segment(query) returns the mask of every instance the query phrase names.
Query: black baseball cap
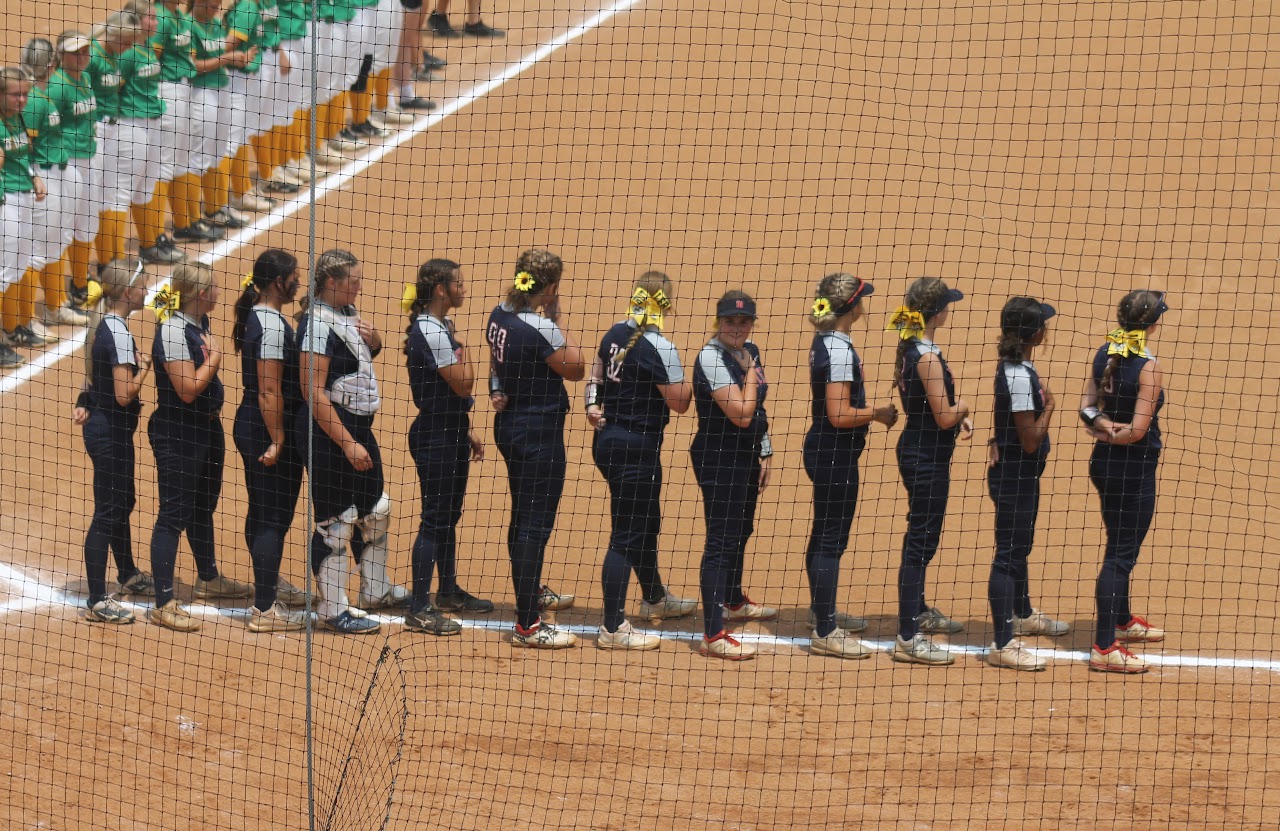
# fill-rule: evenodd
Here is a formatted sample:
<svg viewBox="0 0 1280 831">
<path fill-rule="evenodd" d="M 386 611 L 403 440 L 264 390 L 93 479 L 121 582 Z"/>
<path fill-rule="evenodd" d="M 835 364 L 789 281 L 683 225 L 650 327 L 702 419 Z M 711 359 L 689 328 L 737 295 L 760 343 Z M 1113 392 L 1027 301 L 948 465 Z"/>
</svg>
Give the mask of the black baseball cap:
<svg viewBox="0 0 1280 831">
<path fill-rule="evenodd" d="M 716 318 L 737 317 L 749 317 L 753 320 L 757 319 L 756 305 L 753 299 L 745 298 L 723 298 L 718 301 L 716 311 Z"/>
<path fill-rule="evenodd" d="M 957 289 L 952 288 L 948 288 L 946 292 L 940 297 L 933 307 L 925 312 L 926 317 L 931 317 L 943 311 L 952 303 L 963 299 L 965 295 Z"/>
<path fill-rule="evenodd" d="M 1052 306 L 1029 297 L 1014 297 L 1007 302 L 1001 312 L 1001 327 L 1003 331 L 1018 334 L 1024 337 L 1030 337 L 1043 328 L 1048 319 L 1056 315 L 1056 309 Z"/>
</svg>

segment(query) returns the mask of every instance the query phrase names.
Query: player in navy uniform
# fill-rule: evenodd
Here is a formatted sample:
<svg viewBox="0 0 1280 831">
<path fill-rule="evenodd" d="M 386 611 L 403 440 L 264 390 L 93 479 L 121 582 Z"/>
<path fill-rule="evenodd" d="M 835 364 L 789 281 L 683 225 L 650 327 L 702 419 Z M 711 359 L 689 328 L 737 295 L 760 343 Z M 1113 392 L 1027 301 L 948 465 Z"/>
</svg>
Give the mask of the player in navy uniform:
<svg viewBox="0 0 1280 831">
<path fill-rule="evenodd" d="M 569 603 L 540 583 L 545 553 L 564 486 L 567 465 L 563 431 L 569 403 L 564 380 L 579 381 L 585 376 L 584 354 L 572 334 L 560 326 L 562 311 L 559 290 L 564 265 L 558 256 L 541 248 L 523 251 L 516 264 L 516 274 L 506 299 L 491 313 L 485 335 L 491 351 L 490 397 L 497 412 L 494 425 L 496 443 L 507 464 L 512 506 L 507 539 L 515 593 L 517 621 L 513 638 L 514 646 L 551 649 L 574 647 L 577 637 L 541 618 L 540 609 L 564 608 Z"/>
<path fill-rule="evenodd" d="M 676 347 L 661 334 L 665 315 L 669 315 L 674 294 L 671 280 L 662 272 L 648 271 L 637 279 L 630 300 L 629 318 L 616 324 L 605 334 L 593 364 L 586 395 L 587 416 L 596 431 L 593 438 L 593 458 L 610 488 L 611 535 L 602 570 L 604 617 L 596 645 L 604 649 L 652 650 L 660 645 L 660 637 L 635 631 L 623 613 L 631 570 L 635 571 L 642 588 L 641 616 L 654 620 L 683 617 L 695 611 L 697 601 L 675 597 L 665 587 L 658 568 L 658 538 L 661 528 L 661 502 L 662 472 L 660 452 L 670 412 L 686 413 L 692 401 L 692 384 L 686 380 Z"/>
<path fill-rule="evenodd" d="M 1056 313 L 1053 307 L 1029 297 L 1013 297 L 1002 307 L 999 352 L 1000 361 L 995 381 L 994 436 L 989 442 L 987 489 L 996 509 L 995 552 L 989 579 L 989 596 L 995 632 L 988 660 L 992 665 L 1023 671 L 1043 670 L 1047 661 L 1029 652 L 1015 636 L 1041 635 L 1060 636 L 1068 633 L 1069 626 L 1032 607 L 1029 590 L 1028 559 L 1032 551 L 1040 499 L 1040 481 L 1050 449 L 1048 431 L 1055 408 L 1055 399 L 1031 360 L 1033 350 L 1046 342 L 1048 321 Z"/>
<path fill-rule="evenodd" d="M 173 269 L 170 282 L 155 296 L 154 307 L 159 322 L 152 351 L 156 367 L 157 406 L 148 423 L 148 435 L 156 460 L 159 507 L 151 542 L 151 556 L 155 585 L 156 606 L 149 618 L 158 625 L 184 632 L 196 631 L 201 625 L 174 597 L 174 571 L 180 536 L 185 532 L 199 572 L 193 595 L 198 599 L 249 597 L 251 586 L 220 576 L 216 564 L 213 515 L 220 495 L 225 457 L 225 437 L 219 414 L 224 401 L 224 390 L 218 375 L 221 358 L 218 342 L 210 332 L 208 315 L 217 305 L 219 293 L 213 270 L 204 264 L 183 263 Z"/>
<path fill-rule="evenodd" d="M 94 514 L 85 539 L 85 561 L 89 590 L 87 620 L 117 624 L 133 623 L 134 614 L 106 592 L 106 571 L 109 551 L 114 556 L 120 587 L 127 594 L 149 594 L 155 589 L 150 575 L 138 569 L 133 558 L 130 519 L 135 503 L 135 465 L 134 438 L 141 408 L 139 394 L 151 367 L 151 356 L 140 353 L 126 323 L 129 315 L 143 307 L 146 292 L 141 263 L 111 262 L 102 269 L 99 278 L 107 310 L 90 329 L 87 353 L 87 386 L 78 399 L 74 417 L 75 423 L 82 426 L 85 445 L 93 465 Z"/>
<path fill-rule="evenodd" d="M 290 436 L 296 413 L 302 402 L 299 384 L 297 348 L 293 329 L 282 314 L 285 306 L 294 301 L 299 287 L 298 264 L 294 255 L 280 249 L 268 249 L 259 255 L 236 303 L 233 341 L 242 358 L 243 399 L 235 415 L 233 437 L 244 464 L 248 503 L 244 532 L 254 568 L 255 598 L 247 628 L 255 632 L 291 631 L 306 627 L 303 617 L 287 612 L 284 606 L 305 604 L 305 595 L 280 578 L 285 539 L 293 520 L 302 480 L 302 465 Z"/>
<path fill-rule="evenodd" d="M 407 289 L 402 302 L 410 316 L 405 352 L 411 391 L 419 412 L 410 429 L 409 448 L 418 469 L 421 498 L 419 526 L 412 553 L 413 595 L 405 621 L 409 629 L 444 636 L 457 634 L 462 629 L 458 623 L 442 612 L 487 613 L 493 610 L 493 603 L 467 593 L 457 584 L 457 525 L 461 516 L 471 462 L 483 460 L 483 445 L 471 430 L 469 414 L 473 406 L 474 372 L 448 313 L 462 305 L 467 294 L 461 265 L 448 259 L 430 259 L 419 268 L 415 283 Z M 430 601 L 432 571 L 439 568 L 440 582 L 434 606 Z"/>
<path fill-rule="evenodd" d="M 1131 612 L 1128 580 L 1155 514 L 1156 476 L 1162 443 L 1158 414 L 1164 403 L 1162 372 L 1147 344 L 1167 307 L 1164 293 L 1142 290 L 1129 292 L 1117 305 L 1118 326 L 1096 352 L 1082 399 L 1081 416 L 1096 442 L 1090 461 L 1090 478 L 1099 494 L 1108 543 L 1096 586 L 1097 630 L 1089 661 L 1091 670 L 1137 674 L 1149 668 L 1146 662 L 1128 650 L 1125 644 L 1163 641 L 1165 632 Z"/>
<path fill-rule="evenodd" d="M 758 347 L 750 339 L 756 318 L 756 303 L 745 291 L 731 290 L 722 296 L 716 306 L 716 335 L 703 347 L 694 365 L 694 395 L 699 425 L 690 449 L 693 468 L 703 496 L 706 536 L 700 571 L 704 621 L 703 654 L 729 660 L 753 659 L 756 649 L 728 635 L 724 621 L 768 620 L 777 616 L 777 609 L 752 602 L 742 589 L 746 546 L 754 529 L 754 519 L 758 495 L 768 485 L 772 452 L 764 403 L 768 389 Z"/>
<path fill-rule="evenodd" d="M 814 486 L 814 519 L 805 559 L 812 601 L 810 620 L 814 630 L 810 647 L 814 653 L 852 659 L 868 658 L 871 652 L 853 635 L 867 628 L 866 620 L 837 612 L 836 600 L 840 561 L 847 547 L 857 504 L 859 477 L 858 463 L 872 422 L 892 427 L 899 416 L 894 404 L 868 407 L 861 362 L 850 339 L 851 326 L 866 314 L 862 299 L 874 293 L 873 285 L 849 274 L 836 272 L 820 280 L 809 319 L 817 330 L 809 355 L 813 421 L 804 443 L 804 467 Z"/>
<path fill-rule="evenodd" d="M 957 435 L 968 441 L 973 430 L 968 403 L 956 398 L 952 376 L 934 340 L 937 330 L 948 322 L 950 304 L 963 298 L 962 292 L 949 288 L 939 278 L 921 277 L 909 286 L 903 305 L 896 310 L 887 326 L 900 334 L 894 373 L 907 422 L 897 444 L 898 465 L 908 496 L 909 507 L 898 582 L 899 596 L 899 633 L 891 658 L 897 661 L 935 665 L 953 664 L 954 656 L 932 643 L 927 634 L 963 632 L 962 626 L 925 602 L 926 570 L 940 542 L 949 494 L 951 460 Z"/>
<path fill-rule="evenodd" d="M 317 611 L 325 628 L 350 635 L 377 632 L 379 624 L 359 609 L 351 608 L 346 597 L 348 546 L 360 569 L 359 608 L 366 609 L 402 605 L 410 598 L 406 589 L 391 582 L 387 572 L 387 540 L 392 508 L 385 486 L 380 450 L 371 426 L 382 403 L 371 361 L 383 348 L 380 333 L 360 317 L 353 304 L 362 290 L 363 268 L 352 253 L 336 249 L 324 252 L 316 261 L 314 283 L 315 303 L 302 315 L 298 333 L 301 389 L 310 407 L 300 407 L 296 419 L 299 451 L 308 467 L 317 524 L 311 539 L 311 562 L 320 598 Z"/>
</svg>

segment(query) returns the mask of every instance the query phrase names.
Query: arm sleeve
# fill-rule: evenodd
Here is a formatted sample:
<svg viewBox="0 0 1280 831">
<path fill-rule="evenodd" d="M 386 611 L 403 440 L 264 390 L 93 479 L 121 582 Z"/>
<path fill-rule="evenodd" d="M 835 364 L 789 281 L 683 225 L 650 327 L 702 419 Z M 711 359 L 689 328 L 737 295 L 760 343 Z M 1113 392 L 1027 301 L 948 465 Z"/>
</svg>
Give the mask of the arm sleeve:
<svg viewBox="0 0 1280 831">
<path fill-rule="evenodd" d="M 826 344 L 830 361 L 830 371 L 828 380 L 830 383 L 853 382 L 856 378 L 855 369 L 857 360 L 853 350 L 849 343 L 837 337 L 829 337 Z"/>
<path fill-rule="evenodd" d="M 539 335 L 543 343 L 539 350 L 539 356 L 545 359 L 555 352 L 565 347 L 566 341 L 559 327 L 553 322 L 539 315 L 529 312 L 520 314 L 521 319 L 533 328 Z"/>
<path fill-rule="evenodd" d="M 706 378 L 711 392 L 720 389 L 735 383 L 732 375 L 725 362 L 725 357 L 721 349 L 708 344 L 699 354 L 698 362 Z"/>
<path fill-rule="evenodd" d="M 1004 368 L 1005 377 L 1009 392 L 1012 412 L 1020 412 L 1035 411 L 1035 387 L 1029 370 L 1021 364 L 1006 364 Z"/>
<path fill-rule="evenodd" d="M 643 339 L 653 346 L 653 357 L 650 362 L 654 365 L 650 368 L 657 383 L 666 385 L 679 383 L 685 381 L 685 375 L 677 349 L 669 340 L 655 332 L 647 332 Z"/>
<path fill-rule="evenodd" d="M 125 365 L 138 366 L 138 361 L 135 343 L 129 330 L 121 321 L 114 319 L 107 319 L 107 323 L 111 336 L 113 361 L 114 365 Z"/>
<path fill-rule="evenodd" d="M 258 318 L 262 333 L 262 338 L 258 351 L 257 360 L 285 361 L 286 357 L 286 346 L 287 332 L 283 318 L 279 314 L 267 313 L 260 313 Z"/>
<path fill-rule="evenodd" d="M 179 320 L 171 318 L 160 326 L 157 336 L 160 342 L 160 348 L 164 362 L 185 361 L 194 362 L 194 358 L 186 338 L 185 325 Z"/>
<path fill-rule="evenodd" d="M 437 370 L 456 364 L 458 360 L 447 332 L 440 324 L 434 321 L 429 320 L 420 324 L 428 348 L 432 356 Z"/>
<path fill-rule="evenodd" d="M 325 355 L 329 354 L 328 344 L 330 331 L 329 325 L 313 316 L 304 332 L 299 345 L 300 351 L 316 354 Z"/>
</svg>

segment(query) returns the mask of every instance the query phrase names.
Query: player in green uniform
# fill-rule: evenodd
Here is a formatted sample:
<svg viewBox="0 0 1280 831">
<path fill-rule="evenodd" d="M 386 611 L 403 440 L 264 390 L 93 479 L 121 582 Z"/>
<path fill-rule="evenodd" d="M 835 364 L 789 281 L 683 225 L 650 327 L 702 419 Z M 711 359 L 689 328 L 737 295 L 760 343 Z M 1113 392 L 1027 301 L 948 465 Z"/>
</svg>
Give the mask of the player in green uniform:
<svg viewBox="0 0 1280 831">
<path fill-rule="evenodd" d="M 98 264 L 125 258 L 125 240 L 131 184 L 129 178 L 121 173 L 119 135 L 120 92 L 124 82 L 118 64 L 119 55 L 128 50 L 142 34 L 134 16 L 116 12 L 95 29 L 95 38 L 89 48 L 90 55 L 86 71 L 97 100 L 98 112 L 98 153 L 94 160 L 97 179 L 102 195 L 100 222 L 96 243 Z"/>
<path fill-rule="evenodd" d="M 202 171 L 201 176 L 204 207 L 207 220 L 222 227 L 238 228 L 247 225 L 246 218 L 228 204 L 228 176 L 223 160 L 228 154 L 230 139 L 230 80 L 228 68 L 248 62 L 247 52 L 227 50 L 227 33 L 224 23 L 218 15 L 221 0 L 194 0 L 192 7 L 193 59 L 196 74 L 192 81 L 192 166 Z"/>
<path fill-rule="evenodd" d="M 35 202 L 45 198 L 45 187 L 40 177 L 33 172 L 30 141 L 22 118 L 31 84 L 26 71 L 20 68 L 12 67 L 0 70 L 0 147 L 3 151 L 3 163 L 0 169 L 0 291 L 8 302 L 10 291 L 21 291 L 21 279 L 31 259 L 32 223 Z M 21 323 L 3 334 L 0 344 L 0 366 L 12 366 L 22 362 L 22 358 L 12 348 L 12 344 L 36 345 L 28 327 Z"/>
</svg>

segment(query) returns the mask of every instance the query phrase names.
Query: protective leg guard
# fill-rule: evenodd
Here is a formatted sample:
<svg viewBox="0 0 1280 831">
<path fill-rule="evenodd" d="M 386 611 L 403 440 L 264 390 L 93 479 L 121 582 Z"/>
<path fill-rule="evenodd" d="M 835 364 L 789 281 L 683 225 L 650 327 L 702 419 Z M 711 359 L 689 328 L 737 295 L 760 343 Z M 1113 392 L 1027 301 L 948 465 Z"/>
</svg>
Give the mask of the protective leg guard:
<svg viewBox="0 0 1280 831">
<path fill-rule="evenodd" d="M 350 607 L 345 591 L 349 575 L 347 547 L 353 535 L 358 514 L 355 508 L 351 507 L 335 518 L 317 524 L 317 529 L 329 553 L 316 568 L 316 585 L 319 598 L 316 611 L 321 620 L 335 618 Z"/>
<path fill-rule="evenodd" d="M 360 590 L 357 606 L 364 609 L 386 608 L 403 605 L 412 595 L 403 587 L 393 583 L 387 572 L 388 549 L 387 538 L 391 515 L 391 501 L 385 491 L 370 513 L 357 522 L 365 545 L 359 562 Z"/>
</svg>

